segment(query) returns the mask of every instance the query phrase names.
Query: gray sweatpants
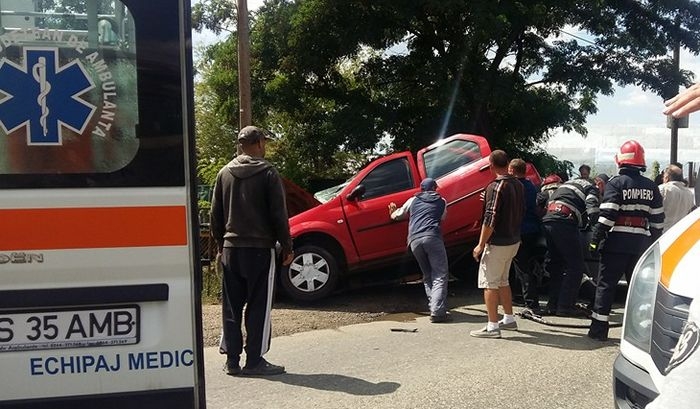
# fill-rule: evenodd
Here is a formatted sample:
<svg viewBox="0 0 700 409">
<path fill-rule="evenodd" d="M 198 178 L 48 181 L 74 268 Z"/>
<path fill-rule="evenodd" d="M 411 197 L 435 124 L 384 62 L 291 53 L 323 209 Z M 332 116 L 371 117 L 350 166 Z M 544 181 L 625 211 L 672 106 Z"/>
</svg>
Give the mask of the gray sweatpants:
<svg viewBox="0 0 700 409">
<path fill-rule="evenodd" d="M 423 274 L 423 279 L 425 290 L 428 300 L 429 308 L 432 316 L 441 316 L 447 313 L 447 305 L 446 301 L 448 288 L 448 264 L 446 251 L 442 238 L 433 236 L 424 236 L 411 241 L 410 246 L 411 250 L 419 265 Z"/>
</svg>

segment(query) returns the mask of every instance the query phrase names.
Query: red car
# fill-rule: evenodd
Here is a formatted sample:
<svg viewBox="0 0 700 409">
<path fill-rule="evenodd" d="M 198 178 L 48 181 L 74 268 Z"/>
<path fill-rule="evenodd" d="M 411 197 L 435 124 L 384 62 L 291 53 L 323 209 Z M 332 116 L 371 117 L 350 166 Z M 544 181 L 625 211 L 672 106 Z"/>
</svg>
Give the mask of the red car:
<svg viewBox="0 0 700 409">
<path fill-rule="evenodd" d="M 486 139 L 478 135 L 458 134 L 439 141 L 421 150 L 415 155 L 409 151 L 392 154 L 375 160 L 345 183 L 318 193 L 314 197 L 324 203 L 290 218 L 291 233 L 294 241 L 295 258 L 289 268 L 283 268 L 279 278 L 284 289 L 294 300 L 309 301 L 325 297 L 335 289 L 343 275 L 365 271 L 372 268 L 398 264 L 405 259 L 407 251 L 407 221 L 394 222 L 389 217 L 388 206 L 392 201 L 399 206 L 418 191 L 421 180 L 426 177 L 434 178 L 438 184 L 438 191 L 448 202 L 447 218 L 442 223 L 445 244 L 449 255 L 454 248 L 462 247 L 462 254 L 467 245 L 476 243 L 480 232 L 482 209 L 481 193 L 493 179 L 488 160 L 491 149 Z M 535 168 L 528 165 L 528 176 L 536 185 L 540 185 L 540 177 Z"/>
</svg>

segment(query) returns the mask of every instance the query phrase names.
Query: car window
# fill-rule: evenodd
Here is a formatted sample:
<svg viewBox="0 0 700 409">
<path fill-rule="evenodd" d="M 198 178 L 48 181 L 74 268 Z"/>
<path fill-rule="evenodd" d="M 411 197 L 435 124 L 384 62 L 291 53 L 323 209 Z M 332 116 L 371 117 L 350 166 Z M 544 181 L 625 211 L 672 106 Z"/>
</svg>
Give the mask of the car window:
<svg viewBox="0 0 700 409">
<path fill-rule="evenodd" d="M 453 171 L 463 166 L 478 160 L 482 158 L 479 146 L 475 142 L 463 140 L 453 140 L 428 151 L 423 153 L 423 158 L 427 176 L 436 179 Z"/>
<path fill-rule="evenodd" d="M 363 200 L 381 196 L 405 190 L 414 187 L 414 183 L 407 160 L 406 158 L 401 158 L 381 164 L 364 177 L 361 183 L 365 188 L 365 192 L 362 198 Z"/>
<path fill-rule="evenodd" d="M 331 200 L 337 196 L 342 190 L 344 188 L 351 182 L 349 180 L 341 184 L 319 191 L 314 194 L 314 198 L 320 202 L 325 203 Z"/>
</svg>

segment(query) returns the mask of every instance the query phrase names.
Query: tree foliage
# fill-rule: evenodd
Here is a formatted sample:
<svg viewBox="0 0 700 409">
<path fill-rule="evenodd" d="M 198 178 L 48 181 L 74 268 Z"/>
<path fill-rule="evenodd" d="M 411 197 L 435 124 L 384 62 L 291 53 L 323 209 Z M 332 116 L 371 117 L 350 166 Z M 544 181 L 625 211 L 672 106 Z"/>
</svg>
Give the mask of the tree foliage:
<svg viewBox="0 0 700 409">
<path fill-rule="evenodd" d="M 207 29 L 218 35 L 223 31 L 229 32 L 233 32 L 237 19 L 237 9 L 235 5 L 236 2 L 231 0 L 210 0 L 208 1 L 195 3 L 192 7 L 192 15 L 193 29 L 199 31 Z"/>
<path fill-rule="evenodd" d="M 392 136 L 394 149 L 418 149 L 442 136 L 463 132 L 485 135 L 493 146 L 538 162 L 546 172 L 567 167 L 539 149 L 555 129 L 586 134 L 586 117 L 596 112 L 597 95 L 612 95 L 615 85 L 635 84 L 666 98 L 676 93 L 675 83 L 689 84 L 692 78 L 689 72 L 675 73 L 669 51 L 675 41 L 696 54 L 700 48 L 700 6 L 692 0 L 603 1 L 551 0 L 522 1 L 404 0 L 267 0 L 251 21 L 253 108 L 254 122 L 270 128 L 283 137 L 283 168 L 299 177 L 342 167 L 337 151 L 359 154 L 370 151 L 386 134 Z M 236 57 L 232 37 L 212 47 L 208 56 L 215 67 L 203 81 L 213 81 L 212 90 L 222 111 L 237 113 Z M 210 25 L 226 23 L 214 13 L 197 17 Z M 237 117 L 223 115 L 232 129 L 236 129 Z"/>
</svg>

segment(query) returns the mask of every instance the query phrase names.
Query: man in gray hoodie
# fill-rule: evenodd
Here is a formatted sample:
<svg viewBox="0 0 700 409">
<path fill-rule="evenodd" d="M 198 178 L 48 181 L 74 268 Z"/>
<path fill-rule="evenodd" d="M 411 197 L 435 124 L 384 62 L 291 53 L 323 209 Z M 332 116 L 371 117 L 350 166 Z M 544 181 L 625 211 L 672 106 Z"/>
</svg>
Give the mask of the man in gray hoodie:
<svg viewBox="0 0 700 409">
<path fill-rule="evenodd" d="M 264 159 L 266 142 L 270 137 L 268 132 L 253 126 L 246 126 L 240 132 L 237 139 L 243 152 L 221 169 L 217 176 L 212 198 L 211 211 L 211 233 L 216 241 L 224 272 L 224 287 L 231 314 L 224 314 L 225 349 L 227 353 L 226 372 L 230 375 L 264 376 L 284 373 L 286 368 L 266 362 L 263 356 L 269 349 L 271 334 L 270 317 L 275 277 L 275 246 L 278 241 L 281 246 L 283 265 L 289 265 L 293 257 L 284 188 L 279 172 Z M 247 303 L 245 325 L 247 335 L 245 345 L 246 365 L 241 369 L 239 361 L 244 346 L 241 327 L 243 308 Z"/>
<path fill-rule="evenodd" d="M 421 191 L 410 198 L 399 209 L 394 202 L 389 204 L 389 212 L 391 219 L 396 220 L 404 219 L 410 215 L 408 233 L 408 244 L 422 271 L 425 290 L 428 299 L 431 316 L 431 322 L 436 323 L 449 321 L 446 302 L 448 281 L 448 262 L 440 225 L 446 214 L 446 202 L 436 190 L 438 184 L 431 178 L 426 178 L 421 183 Z"/>
</svg>

